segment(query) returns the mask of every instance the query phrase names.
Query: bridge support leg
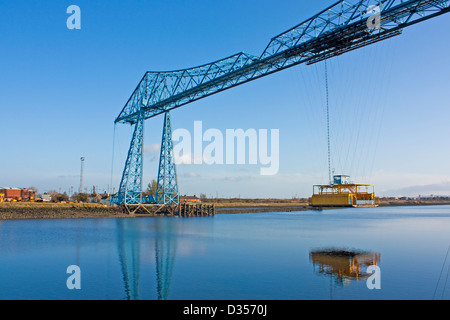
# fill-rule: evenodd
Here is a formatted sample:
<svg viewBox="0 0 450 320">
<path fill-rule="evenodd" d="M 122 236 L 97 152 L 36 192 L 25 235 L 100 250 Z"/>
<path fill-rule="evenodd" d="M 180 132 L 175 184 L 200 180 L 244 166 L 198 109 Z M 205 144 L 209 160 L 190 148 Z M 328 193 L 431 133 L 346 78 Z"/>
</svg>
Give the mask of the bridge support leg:
<svg viewBox="0 0 450 320">
<path fill-rule="evenodd" d="M 143 162 L 143 147 L 144 119 L 142 114 L 140 114 L 136 123 L 135 126 L 131 142 L 120 185 L 117 202 L 119 204 L 141 204 L 142 202 Z"/>
<path fill-rule="evenodd" d="M 170 114 L 169 112 L 165 112 L 164 125 L 162 137 L 160 159 L 156 195 L 157 204 L 174 205 L 179 205 L 179 197 L 177 179 L 176 168 L 174 160 Z"/>
</svg>

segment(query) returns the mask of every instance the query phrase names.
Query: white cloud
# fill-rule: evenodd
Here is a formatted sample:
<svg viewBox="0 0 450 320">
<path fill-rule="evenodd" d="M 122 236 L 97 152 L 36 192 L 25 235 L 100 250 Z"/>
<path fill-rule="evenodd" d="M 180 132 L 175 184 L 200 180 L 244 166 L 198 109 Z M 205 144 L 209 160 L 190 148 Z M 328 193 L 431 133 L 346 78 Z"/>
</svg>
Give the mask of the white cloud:
<svg viewBox="0 0 450 320">
<path fill-rule="evenodd" d="M 209 158 L 205 155 L 202 156 L 190 153 L 191 152 L 184 152 L 180 155 L 176 154 L 177 153 L 174 154 L 175 164 L 178 165 L 203 164 L 207 163 Z"/>
<path fill-rule="evenodd" d="M 201 175 L 195 172 L 187 172 L 189 173 L 184 173 L 183 176 L 185 178 L 200 178 L 201 176 Z"/>
<path fill-rule="evenodd" d="M 151 145 L 145 145 L 144 148 L 144 156 L 149 157 L 151 162 L 157 161 L 159 156 L 160 149 L 160 145 L 158 144 L 153 144 Z"/>
</svg>

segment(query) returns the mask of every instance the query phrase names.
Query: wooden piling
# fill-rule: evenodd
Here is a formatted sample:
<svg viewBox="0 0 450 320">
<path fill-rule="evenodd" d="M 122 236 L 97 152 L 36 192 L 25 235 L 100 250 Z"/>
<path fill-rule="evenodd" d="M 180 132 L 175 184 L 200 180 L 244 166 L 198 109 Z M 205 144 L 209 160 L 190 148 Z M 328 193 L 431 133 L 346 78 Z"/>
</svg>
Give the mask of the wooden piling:
<svg viewBox="0 0 450 320">
<path fill-rule="evenodd" d="M 178 215 L 181 217 L 185 217 L 206 216 L 211 216 L 215 215 L 215 205 L 213 204 L 208 204 L 188 203 L 185 202 L 181 204 L 180 203 Z"/>
<path fill-rule="evenodd" d="M 177 205 L 170 205 L 148 204 L 135 204 L 131 205 L 129 204 L 123 206 L 123 211 L 130 215 L 160 216 L 161 215 L 169 216 L 190 217 L 211 216 L 215 216 L 215 204 L 188 203 L 184 202 Z"/>
</svg>

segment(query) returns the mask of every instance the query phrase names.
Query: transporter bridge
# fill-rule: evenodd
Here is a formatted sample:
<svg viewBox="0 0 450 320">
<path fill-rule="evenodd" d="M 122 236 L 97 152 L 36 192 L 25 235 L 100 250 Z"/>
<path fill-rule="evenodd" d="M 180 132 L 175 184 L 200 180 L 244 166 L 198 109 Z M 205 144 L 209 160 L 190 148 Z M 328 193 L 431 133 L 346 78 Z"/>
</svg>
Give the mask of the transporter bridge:
<svg viewBox="0 0 450 320">
<path fill-rule="evenodd" d="M 406 27 L 438 16 L 450 11 L 449 1 L 439 0 L 341 0 L 294 27 L 274 37 L 259 56 L 252 55 L 242 52 L 220 60 L 197 67 L 167 72 L 146 72 L 116 119 L 115 124 L 128 124 L 134 126 L 133 134 L 121 180 L 118 194 L 112 199 L 117 205 L 144 204 L 179 205 L 179 198 L 176 168 L 174 163 L 170 111 L 212 95 L 237 86 L 301 64 L 309 65 L 400 35 Z M 164 124 L 161 145 L 156 197 L 143 196 L 143 137 L 145 120 L 164 114 Z"/>
</svg>

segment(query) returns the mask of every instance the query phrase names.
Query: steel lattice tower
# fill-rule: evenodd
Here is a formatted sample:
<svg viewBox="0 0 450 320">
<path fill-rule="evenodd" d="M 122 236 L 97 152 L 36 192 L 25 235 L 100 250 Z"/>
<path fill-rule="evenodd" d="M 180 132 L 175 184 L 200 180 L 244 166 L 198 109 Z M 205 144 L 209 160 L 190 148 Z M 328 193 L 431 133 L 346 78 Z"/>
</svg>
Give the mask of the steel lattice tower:
<svg viewBox="0 0 450 320">
<path fill-rule="evenodd" d="M 136 122 L 130 146 L 119 189 L 118 198 L 115 203 L 122 204 L 134 204 L 143 203 L 142 193 L 143 181 L 143 145 L 144 123 L 144 119 L 141 114 Z"/>
<path fill-rule="evenodd" d="M 179 204 L 179 199 L 177 179 L 176 168 L 173 153 L 172 132 L 171 125 L 170 112 L 165 112 L 164 123 L 161 146 L 160 159 L 157 184 L 156 199 L 158 204 L 162 204 L 175 205 Z"/>
</svg>

